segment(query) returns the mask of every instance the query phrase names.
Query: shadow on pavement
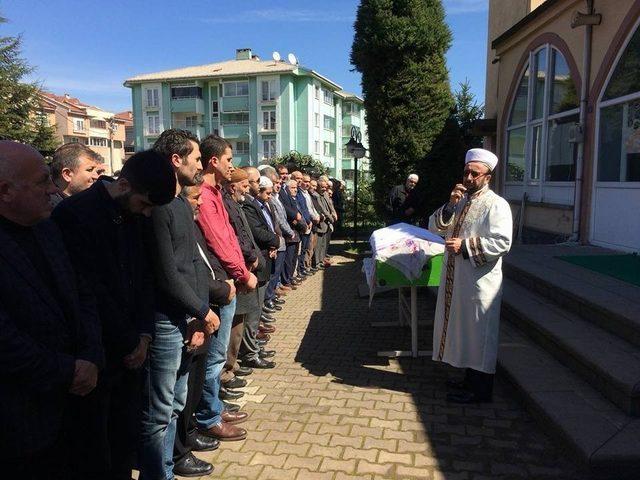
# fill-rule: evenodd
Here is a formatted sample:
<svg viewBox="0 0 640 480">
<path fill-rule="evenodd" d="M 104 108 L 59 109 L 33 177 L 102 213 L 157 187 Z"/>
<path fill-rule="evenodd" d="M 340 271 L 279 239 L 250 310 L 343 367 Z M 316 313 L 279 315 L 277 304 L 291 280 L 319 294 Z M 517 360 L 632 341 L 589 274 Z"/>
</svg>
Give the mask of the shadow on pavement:
<svg viewBox="0 0 640 480">
<path fill-rule="evenodd" d="M 400 421 L 398 430 L 404 432 L 411 430 L 414 451 L 434 457 L 441 479 L 518 479 L 522 478 L 549 479 L 576 479 L 585 477 L 577 474 L 574 466 L 563 458 L 563 453 L 549 440 L 515 400 L 510 388 L 497 379 L 493 403 L 465 407 L 447 403 L 445 380 L 462 378 L 462 372 L 443 364 L 433 362 L 430 357 L 389 359 L 376 356 L 377 351 L 410 350 L 411 339 L 409 327 L 371 327 L 370 322 L 393 321 L 398 317 L 398 295 L 388 294 L 375 298 L 368 308 L 368 298 L 358 298 L 357 287 L 363 280 L 360 260 L 355 262 L 345 261 L 329 268 L 323 274 L 322 309 L 313 313 L 295 359 L 312 374 L 318 376 L 332 375 L 337 383 L 365 389 L 364 401 L 370 391 L 372 398 L 388 398 L 384 401 L 377 400 L 368 406 L 378 411 L 378 418 L 387 419 L 413 415 L 422 425 L 417 428 L 407 420 Z M 431 322 L 436 300 L 424 289 L 419 289 L 419 322 Z M 419 329 L 419 350 L 431 350 L 432 327 L 423 325 Z M 415 445 L 419 443 L 424 444 L 421 451 Z M 366 408 L 366 415 L 371 415 L 371 408 Z M 361 407 L 355 415 L 364 414 Z"/>
</svg>

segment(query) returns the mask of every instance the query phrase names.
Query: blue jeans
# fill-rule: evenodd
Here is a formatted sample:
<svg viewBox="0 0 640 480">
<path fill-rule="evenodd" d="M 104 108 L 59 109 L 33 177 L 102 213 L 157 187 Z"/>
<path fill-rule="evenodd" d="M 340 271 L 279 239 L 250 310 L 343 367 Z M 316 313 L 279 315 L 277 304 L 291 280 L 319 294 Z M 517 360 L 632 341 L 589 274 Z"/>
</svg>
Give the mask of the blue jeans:
<svg viewBox="0 0 640 480">
<path fill-rule="evenodd" d="M 166 316 L 156 312 L 155 327 L 155 338 L 149 348 L 149 357 L 145 369 L 145 377 L 139 458 L 140 480 L 173 480 L 173 450 L 176 428 L 176 419 L 185 406 L 187 393 L 188 367 L 184 362 L 189 361 L 187 356 L 183 363 L 183 341 L 186 323 L 182 322 L 178 327 Z"/>
<path fill-rule="evenodd" d="M 265 294 L 265 300 L 272 300 L 275 296 L 275 290 L 279 283 L 283 268 L 285 259 L 286 250 L 278 251 L 275 262 L 275 271 L 271 276 Z"/>
<path fill-rule="evenodd" d="M 224 408 L 222 401 L 219 399 L 220 381 L 220 375 L 226 362 L 227 351 L 230 339 L 231 328 L 236 308 L 236 297 L 229 303 L 231 304 L 220 307 L 219 318 L 220 316 L 220 326 L 216 334 L 211 337 L 206 363 L 205 383 L 203 389 L 201 397 L 196 413 L 196 422 L 200 428 L 209 428 L 222 422 L 221 415 Z"/>
</svg>

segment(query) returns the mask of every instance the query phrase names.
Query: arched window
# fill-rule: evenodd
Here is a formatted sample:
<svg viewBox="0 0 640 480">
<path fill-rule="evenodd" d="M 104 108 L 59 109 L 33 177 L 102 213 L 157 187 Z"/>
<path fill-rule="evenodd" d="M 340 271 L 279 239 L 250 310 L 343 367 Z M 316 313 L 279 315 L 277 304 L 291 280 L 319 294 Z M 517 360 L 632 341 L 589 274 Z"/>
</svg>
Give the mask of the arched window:
<svg viewBox="0 0 640 480">
<path fill-rule="evenodd" d="M 640 182 L 640 29 L 637 29 L 629 41 L 609 79 L 600 101 L 599 108 L 599 128 L 598 167 L 597 180 L 601 182 Z"/>
<path fill-rule="evenodd" d="M 572 127 L 578 122 L 578 96 L 568 64 L 559 50 L 548 44 L 531 52 L 521 77 L 513 102 L 507 126 L 507 182 L 542 181 L 553 182 L 575 180 L 575 151 L 574 144 L 569 142 Z"/>
</svg>

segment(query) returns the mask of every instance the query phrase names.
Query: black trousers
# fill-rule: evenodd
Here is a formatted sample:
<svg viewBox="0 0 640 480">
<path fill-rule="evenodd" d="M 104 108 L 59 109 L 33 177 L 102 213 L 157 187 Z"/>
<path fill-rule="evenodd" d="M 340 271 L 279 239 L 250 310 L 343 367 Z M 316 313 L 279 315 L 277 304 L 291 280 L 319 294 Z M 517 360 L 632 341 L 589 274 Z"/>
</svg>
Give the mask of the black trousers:
<svg viewBox="0 0 640 480">
<path fill-rule="evenodd" d="M 494 378 L 495 374 L 490 374 L 479 371 L 473 369 L 467 368 L 465 372 L 465 377 L 464 382 L 466 387 L 480 399 L 490 401 L 492 398 Z"/>
<path fill-rule="evenodd" d="M 131 370 L 119 366 L 109 367 L 100 375 L 97 387 L 87 397 L 76 397 L 71 407 L 72 420 L 66 451 L 74 452 L 71 461 L 72 467 L 68 479 L 131 480 L 139 434 L 142 391 L 142 369 Z"/>
<path fill-rule="evenodd" d="M 201 397 L 206 375 L 206 366 L 207 354 L 205 350 L 204 352 L 192 357 L 188 367 L 189 371 L 188 386 L 188 392 L 185 407 L 178 417 L 177 421 L 176 434 L 174 445 L 174 463 L 177 464 L 188 456 L 194 447 L 197 434 L 197 428 L 193 416 L 198 405 Z"/>
</svg>

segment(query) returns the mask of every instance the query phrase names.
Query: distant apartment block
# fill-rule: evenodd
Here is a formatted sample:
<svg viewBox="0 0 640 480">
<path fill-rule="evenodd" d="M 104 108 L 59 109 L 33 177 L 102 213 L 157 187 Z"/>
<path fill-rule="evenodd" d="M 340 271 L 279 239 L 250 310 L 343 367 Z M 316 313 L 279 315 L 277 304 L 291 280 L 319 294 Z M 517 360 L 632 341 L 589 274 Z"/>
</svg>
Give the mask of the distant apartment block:
<svg viewBox="0 0 640 480">
<path fill-rule="evenodd" d="M 68 95 L 57 95 L 46 92 L 40 92 L 41 105 L 50 126 L 55 126 L 58 140 L 62 143 L 75 142 L 85 144 L 103 157 L 110 173 L 120 170 L 126 158 L 125 147 L 125 127 L 127 120 L 97 107 L 86 104 L 75 98 Z"/>
<path fill-rule="evenodd" d="M 352 126 L 362 130 L 366 138 L 363 103 L 360 97 L 343 91 L 339 85 L 311 69 L 284 61 L 261 60 L 248 49 L 238 49 L 234 60 L 135 76 L 125 81 L 125 86 L 131 87 L 136 150 L 150 148 L 162 131 L 168 128 L 189 129 L 201 139 L 214 132 L 230 141 L 234 151 L 234 163 L 241 165 L 256 165 L 267 162 L 272 158 L 293 151 L 310 155 L 324 163 L 337 178 L 353 176 L 353 159 L 348 158 L 344 149 Z"/>
</svg>

